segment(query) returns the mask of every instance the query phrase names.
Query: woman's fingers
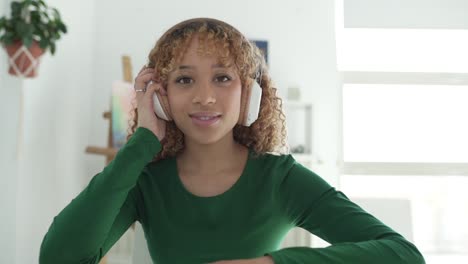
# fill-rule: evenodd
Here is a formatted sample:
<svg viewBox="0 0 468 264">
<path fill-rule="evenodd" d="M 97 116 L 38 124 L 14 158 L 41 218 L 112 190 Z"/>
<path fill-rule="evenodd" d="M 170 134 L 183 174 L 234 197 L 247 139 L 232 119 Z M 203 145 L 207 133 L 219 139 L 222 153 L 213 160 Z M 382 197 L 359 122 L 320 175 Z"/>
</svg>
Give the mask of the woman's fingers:
<svg viewBox="0 0 468 264">
<path fill-rule="evenodd" d="M 134 86 L 135 91 L 136 89 L 136 95 L 138 102 L 145 92 L 141 91 L 147 89 L 148 84 L 152 78 L 154 74 L 154 69 L 152 68 L 143 68 L 135 79 Z"/>
<path fill-rule="evenodd" d="M 136 89 L 136 97 L 138 112 L 138 118 L 137 122 L 139 127 L 144 127 L 151 130 L 161 141 L 165 135 L 165 124 L 163 120 L 158 119 L 154 111 L 154 107 L 153 102 L 154 92 L 161 90 L 161 85 L 157 82 L 154 81 L 158 79 L 155 77 L 155 69 L 153 68 L 143 67 L 140 71 L 138 75 L 135 79 L 134 86 L 135 91 Z"/>
<path fill-rule="evenodd" d="M 148 105 L 152 103 L 153 97 L 154 92 L 159 92 L 162 96 L 167 95 L 165 90 L 162 85 L 154 75 L 155 71 L 153 68 L 145 68 L 140 71 L 139 75 L 135 78 L 135 90 L 145 90 L 145 92 L 141 91 L 137 92 L 136 96 L 138 105 Z"/>
<path fill-rule="evenodd" d="M 148 85 L 148 89 L 152 89 L 153 91 L 158 92 L 162 95 L 166 95 L 166 91 L 165 90 L 162 86 L 161 83 L 157 82 L 156 82 L 153 80 L 151 80 Z"/>
<path fill-rule="evenodd" d="M 155 70 L 151 68 L 147 68 L 140 72 L 138 76 L 136 77 L 135 81 L 136 85 L 138 83 L 147 83 L 151 80 L 152 80 L 153 75 Z"/>
</svg>

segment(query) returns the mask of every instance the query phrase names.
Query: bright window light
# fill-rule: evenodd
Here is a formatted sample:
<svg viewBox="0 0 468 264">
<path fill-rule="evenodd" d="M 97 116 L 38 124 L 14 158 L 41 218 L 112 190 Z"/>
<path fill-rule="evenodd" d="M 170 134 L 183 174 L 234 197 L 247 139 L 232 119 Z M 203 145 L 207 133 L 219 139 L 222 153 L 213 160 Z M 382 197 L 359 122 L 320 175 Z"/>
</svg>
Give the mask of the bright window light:
<svg viewBox="0 0 468 264">
<path fill-rule="evenodd" d="M 468 108 L 468 86 L 432 85 L 399 85 L 377 84 L 344 84 L 343 91 L 343 126 L 344 162 L 468 162 L 468 124 L 467 120 Z"/>
<path fill-rule="evenodd" d="M 468 30 L 415 29 L 381 29 L 359 28 L 346 28 L 342 29 L 338 29 L 337 43 L 338 69 L 341 71 L 370 71 L 393 72 L 443 72 L 464 73 L 468 72 Z"/>
</svg>

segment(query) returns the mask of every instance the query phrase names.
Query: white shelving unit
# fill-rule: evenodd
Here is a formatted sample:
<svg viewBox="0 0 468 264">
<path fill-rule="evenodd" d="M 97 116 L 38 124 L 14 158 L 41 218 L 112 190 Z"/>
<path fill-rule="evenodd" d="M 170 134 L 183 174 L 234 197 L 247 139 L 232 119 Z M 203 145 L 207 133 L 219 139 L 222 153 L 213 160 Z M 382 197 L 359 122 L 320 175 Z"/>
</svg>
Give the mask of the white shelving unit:
<svg viewBox="0 0 468 264">
<path fill-rule="evenodd" d="M 283 100 L 283 109 L 286 116 L 286 120 L 288 129 L 288 139 L 291 149 L 291 153 L 298 162 L 308 167 L 310 167 L 317 162 L 317 160 L 313 153 L 313 144 L 312 135 L 313 124 L 312 114 L 313 106 L 311 102 L 293 101 Z M 294 152 L 298 145 L 303 145 L 303 152 Z M 298 139 L 297 135 L 302 135 Z"/>
</svg>

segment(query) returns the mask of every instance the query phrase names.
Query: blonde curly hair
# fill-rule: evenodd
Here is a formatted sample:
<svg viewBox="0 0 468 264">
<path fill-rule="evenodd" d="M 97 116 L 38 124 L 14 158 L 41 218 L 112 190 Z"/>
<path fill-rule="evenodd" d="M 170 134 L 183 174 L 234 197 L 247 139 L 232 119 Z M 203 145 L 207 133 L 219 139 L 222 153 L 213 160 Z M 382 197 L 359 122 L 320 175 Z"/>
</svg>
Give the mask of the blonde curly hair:
<svg viewBox="0 0 468 264">
<path fill-rule="evenodd" d="M 149 54 L 147 67 L 155 68 L 155 76 L 166 88 L 168 75 L 182 58 L 191 41 L 195 34 L 199 37 L 200 50 L 206 54 L 216 53 L 221 63 L 227 64 L 229 61 L 233 61 L 238 71 L 241 81 L 242 87 L 246 87 L 258 73 L 262 73 L 257 79 L 262 89 L 261 105 L 258 119 L 248 127 L 236 124 L 233 130 L 234 140 L 252 150 L 255 155 L 269 153 L 280 154 L 290 152 L 286 140 L 287 136 L 285 116 L 282 110 L 282 100 L 277 95 L 277 89 L 273 85 L 263 56 L 260 50 L 243 36 L 237 29 L 226 23 L 212 18 L 197 18 L 184 21 L 175 25 L 163 34 Z M 153 161 L 176 156 L 184 150 L 184 135 L 177 127 L 173 121 L 166 124 L 166 137 L 161 141 L 162 150 L 154 157 Z M 138 111 L 135 107 L 131 113 L 133 117 L 129 124 L 127 140 L 132 136 L 138 126 Z"/>
</svg>

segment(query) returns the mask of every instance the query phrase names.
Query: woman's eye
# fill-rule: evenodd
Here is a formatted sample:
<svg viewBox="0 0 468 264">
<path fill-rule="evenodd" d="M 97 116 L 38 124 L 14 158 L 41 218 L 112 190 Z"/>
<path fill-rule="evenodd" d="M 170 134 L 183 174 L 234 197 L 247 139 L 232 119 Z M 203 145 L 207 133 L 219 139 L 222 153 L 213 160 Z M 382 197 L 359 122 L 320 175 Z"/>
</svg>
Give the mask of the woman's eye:
<svg viewBox="0 0 468 264">
<path fill-rule="evenodd" d="M 228 76 L 226 75 L 220 75 L 222 76 L 218 76 L 214 79 L 218 82 L 226 82 L 231 80 L 232 79 Z"/>
<path fill-rule="evenodd" d="M 180 77 L 176 79 L 176 83 L 183 84 L 189 84 L 193 82 L 193 80 L 191 78 L 187 77 Z"/>
</svg>

